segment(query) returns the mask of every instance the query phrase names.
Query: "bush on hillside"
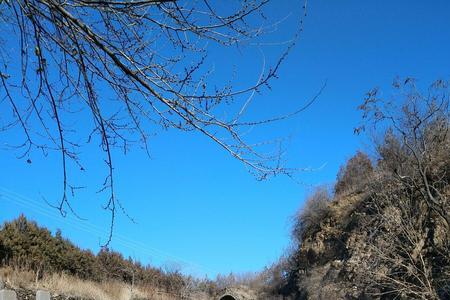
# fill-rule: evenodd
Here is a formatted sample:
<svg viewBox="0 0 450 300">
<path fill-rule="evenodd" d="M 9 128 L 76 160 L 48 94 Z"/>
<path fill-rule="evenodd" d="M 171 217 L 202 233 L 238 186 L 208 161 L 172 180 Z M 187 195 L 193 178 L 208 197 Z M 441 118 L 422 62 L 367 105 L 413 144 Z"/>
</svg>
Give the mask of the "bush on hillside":
<svg viewBox="0 0 450 300">
<path fill-rule="evenodd" d="M 95 256 L 89 251 L 85 251 L 81 250 L 68 241 L 63 239 L 58 234 L 55 238 L 49 230 L 40 227 L 34 222 L 29 221 L 22 215 L 14 221 L 5 223 L 0 233 L 0 242 L 6 250 L 0 259 L 3 263 L 17 267 L 33 270 L 41 277 L 43 273 L 58 272 L 63 271 L 84 279 L 100 280 L 97 270 Z"/>
<path fill-rule="evenodd" d="M 326 217 L 329 211 L 329 204 L 332 199 L 328 188 L 323 186 L 318 188 L 309 196 L 308 196 L 304 205 L 295 218 L 294 222 L 293 231 L 293 235 L 297 242 L 301 241 L 305 235 L 308 235 L 320 229 L 320 225 L 322 220 Z"/>
<path fill-rule="evenodd" d="M 368 249 L 375 254 L 372 258 L 374 263 L 366 271 L 372 275 L 370 281 L 363 281 L 364 286 L 373 289 L 374 296 L 390 294 L 393 298 L 406 299 L 450 299 L 450 249 L 448 241 L 450 240 L 450 172 L 450 102 L 449 83 L 439 80 L 433 83 L 425 94 L 417 91 L 414 80 L 408 79 L 401 83 L 394 83 L 396 88 L 401 92 L 397 106 L 388 106 L 391 102 L 374 93 L 366 101 L 367 106 L 363 106 L 372 123 L 383 128 L 388 124 L 388 129 L 385 133 L 383 142 L 377 148 L 380 158 L 378 165 L 379 179 L 372 184 L 370 203 L 373 208 L 374 213 L 370 221 L 374 224 L 380 224 L 367 240 Z"/>
<path fill-rule="evenodd" d="M 450 108 L 450 82 L 438 80 L 423 93 L 417 90 L 413 80 L 407 79 L 402 82 L 394 82 L 395 97 L 386 99 L 376 90 L 369 92 L 365 101 L 360 108 L 363 112 L 364 126 L 373 126 L 384 138 L 375 145 L 378 155 L 377 163 L 373 168 L 366 154 L 358 153 L 341 169 L 335 189 L 344 213 L 330 218 L 334 221 L 326 228 L 320 228 L 321 220 L 332 211 L 326 210 L 329 199 L 325 191 L 312 196 L 295 220 L 294 233 L 297 248 L 290 256 L 288 269 L 296 282 L 295 289 L 288 294 L 294 299 L 331 298 L 325 291 L 331 291 L 336 299 L 450 299 Z M 347 197 L 344 193 L 355 188 L 367 192 L 357 197 Z M 283 293 L 291 281 L 284 281 L 277 289 L 278 295 Z M 347 250 L 339 254 L 339 249 Z M 339 246 L 333 249 L 333 243 Z"/>
<path fill-rule="evenodd" d="M 373 172 L 373 169 L 371 161 L 367 154 L 360 151 L 356 151 L 358 152 L 351 158 L 347 162 L 344 166 L 341 166 L 337 176 L 337 181 L 335 185 L 335 194 L 341 194 L 347 192 L 361 189 L 367 182 L 370 176 Z"/>
</svg>

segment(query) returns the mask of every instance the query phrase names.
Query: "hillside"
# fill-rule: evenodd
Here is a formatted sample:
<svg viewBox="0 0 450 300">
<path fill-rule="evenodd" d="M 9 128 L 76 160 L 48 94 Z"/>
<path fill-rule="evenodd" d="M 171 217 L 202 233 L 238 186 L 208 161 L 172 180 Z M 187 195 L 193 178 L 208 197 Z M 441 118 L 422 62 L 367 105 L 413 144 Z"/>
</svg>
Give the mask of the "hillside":
<svg viewBox="0 0 450 300">
<path fill-rule="evenodd" d="M 369 93 L 365 102 L 360 108 L 364 111 L 365 126 L 378 125 L 382 122 L 380 138 L 374 143 L 375 155 L 371 158 L 360 151 L 341 168 L 334 188 L 321 187 L 311 194 L 295 219 L 293 230 L 293 250 L 271 268 L 265 278 L 271 283 L 263 289 L 266 296 L 281 296 L 285 299 L 450 299 L 450 149 L 448 84 L 438 81 L 425 93 L 420 95 L 415 88 L 405 84 L 406 94 L 396 102 L 397 108 L 393 110 L 393 102 L 379 98 L 378 92 Z"/>
<path fill-rule="evenodd" d="M 90 251 L 80 249 L 68 240 L 63 238 L 59 230 L 54 234 L 22 215 L 15 220 L 3 224 L 0 231 L 0 278 L 4 278 L 7 286 L 18 291 L 20 295 L 26 295 L 39 288 L 50 290 L 55 294 L 62 294 L 66 297 L 71 296 L 75 298 L 92 299 L 152 299 L 157 296 L 161 299 L 180 299 L 188 295 L 196 295 L 200 299 L 216 292 L 216 288 L 213 282 L 206 280 L 198 280 L 181 274 L 177 272 L 166 272 L 158 268 L 143 265 L 134 261 L 130 258 L 126 259 L 119 253 L 106 248 L 95 254 Z"/>
</svg>

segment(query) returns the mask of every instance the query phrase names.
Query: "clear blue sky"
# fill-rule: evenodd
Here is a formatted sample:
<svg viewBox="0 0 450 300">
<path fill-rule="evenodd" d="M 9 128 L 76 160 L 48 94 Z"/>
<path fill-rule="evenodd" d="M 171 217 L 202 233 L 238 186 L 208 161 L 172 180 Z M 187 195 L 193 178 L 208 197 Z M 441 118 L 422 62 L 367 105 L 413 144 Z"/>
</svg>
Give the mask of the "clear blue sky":
<svg viewBox="0 0 450 300">
<path fill-rule="evenodd" d="M 297 118 L 274 125 L 257 134 L 291 136 L 287 158 L 290 165 L 315 168 L 323 166 L 320 170 L 300 173 L 298 177 L 304 184 L 299 184 L 287 178 L 279 177 L 260 182 L 250 175 L 240 163 L 232 159 L 217 146 L 198 134 L 184 134 L 174 130 L 159 133 L 150 143 L 151 160 L 137 149 L 125 156 L 116 156 L 117 193 L 131 216 L 137 220 L 136 225 L 123 216 L 117 218 L 116 233 L 111 245 L 116 250 L 156 266 L 180 264 L 185 272 L 197 275 L 214 277 L 218 273 L 257 271 L 276 260 L 290 244 L 290 219 L 301 206 L 311 184 L 333 183 L 338 167 L 358 149 L 369 149 L 366 138 L 353 136 L 353 128 L 358 125 L 360 115 L 355 109 L 369 89 L 378 86 L 387 89 L 395 76 L 411 76 L 417 78 L 420 85 L 425 86 L 436 78 L 450 78 L 450 2 L 446 0 L 436 1 L 316 1 L 308 2 L 308 14 L 303 35 L 281 70 L 280 79 L 273 83 L 272 90 L 259 96 L 251 113 L 257 116 L 264 116 L 273 111 L 293 109 L 313 96 L 327 80 L 327 87 L 315 104 Z M 52 200 L 57 198 L 61 189 L 59 156 L 54 155 L 44 158 L 34 152 L 32 165 L 16 158 L 16 153 L 0 150 L 0 221 L 10 220 L 22 213 L 52 230 L 60 227 L 64 235 L 81 247 L 97 251 L 107 235 L 109 216 L 100 207 L 106 196 L 96 194 L 95 190 L 102 182 L 104 169 L 96 156 L 100 153 L 87 148 L 83 154 L 90 168 L 86 174 L 75 178 L 77 182 L 90 188 L 78 194 L 74 204 L 78 212 L 89 220 L 84 222 L 70 218 L 64 219 L 44 203 L 42 197 Z M 242 53 L 240 71 L 258 69 L 261 58 L 256 56 L 254 61 L 247 61 Z M 277 1 L 287 9 L 298 1 Z M 0 136 L 0 143 L 12 138 L 10 134 Z M 220 50 L 212 55 L 218 58 L 222 56 Z M 272 50 L 264 49 L 270 57 Z M 288 34 L 280 32 L 281 37 Z"/>
</svg>

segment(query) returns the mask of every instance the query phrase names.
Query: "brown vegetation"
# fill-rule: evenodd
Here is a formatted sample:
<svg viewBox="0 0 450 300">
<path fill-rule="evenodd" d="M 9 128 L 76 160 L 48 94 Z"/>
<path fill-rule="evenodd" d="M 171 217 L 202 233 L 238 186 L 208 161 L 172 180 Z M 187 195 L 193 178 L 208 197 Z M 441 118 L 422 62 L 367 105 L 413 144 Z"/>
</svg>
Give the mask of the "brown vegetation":
<svg viewBox="0 0 450 300">
<path fill-rule="evenodd" d="M 53 296 L 58 295 L 64 295 L 64 297 L 71 297 L 75 299 L 81 298 L 86 299 L 117 300 L 126 300 L 136 298 L 148 298 L 146 294 L 139 289 L 131 289 L 130 286 L 122 282 L 114 281 L 94 282 L 96 281 L 85 280 L 62 273 L 56 273 L 45 275 L 39 280 L 35 282 L 36 273 L 32 271 L 20 270 L 9 267 L 0 268 L 0 277 L 7 279 L 8 287 L 18 291 L 19 294 L 40 289 L 50 291 Z M 33 295 L 33 292 L 28 293 Z"/>
<path fill-rule="evenodd" d="M 264 291 L 266 297 L 282 295 L 284 299 L 450 299 L 450 184 L 449 82 L 435 81 L 424 94 L 417 90 L 414 80 L 409 79 L 393 82 L 397 97 L 393 100 L 382 98 L 378 90 L 371 91 L 360 108 L 363 112 L 364 125 L 355 131 L 359 132 L 370 126 L 382 130 L 382 141 L 376 144 L 377 162 L 374 166 L 367 155 L 359 152 L 342 167 L 338 175 L 334 198 L 329 202 L 316 200 L 323 198 L 321 191 L 314 195 L 306 202 L 305 207 L 297 217 L 293 230 L 296 247 L 292 253 L 272 270 L 273 275 Z"/>
<path fill-rule="evenodd" d="M 322 220 L 326 217 L 329 211 L 329 205 L 332 198 L 329 191 L 326 187 L 319 187 L 307 198 L 303 207 L 299 212 L 296 217 L 296 221 L 293 228 L 293 237 L 296 242 L 300 243 L 306 235 L 310 235 L 316 231 L 320 229 L 320 224 Z"/>
<path fill-rule="evenodd" d="M 337 181 L 334 188 L 336 194 L 342 194 L 346 192 L 352 192 L 358 189 L 363 188 L 363 185 L 366 184 L 371 175 L 373 171 L 373 167 L 371 161 L 369 157 L 365 152 L 358 151 L 343 167 L 342 165 L 340 169 L 337 176 Z"/>
</svg>

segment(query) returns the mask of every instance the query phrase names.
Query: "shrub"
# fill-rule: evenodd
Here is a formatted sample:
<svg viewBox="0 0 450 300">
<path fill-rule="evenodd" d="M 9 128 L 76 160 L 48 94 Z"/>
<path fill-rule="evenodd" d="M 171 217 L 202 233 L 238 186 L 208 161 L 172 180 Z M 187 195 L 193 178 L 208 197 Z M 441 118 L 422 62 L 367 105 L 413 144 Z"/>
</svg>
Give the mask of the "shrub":
<svg viewBox="0 0 450 300">
<path fill-rule="evenodd" d="M 89 251 L 80 249 L 68 240 L 63 238 L 59 230 L 54 236 L 49 230 L 38 226 L 36 222 L 29 221 L 22 214 L 17 220 L 4 223 L 0 230 L 0 267 L 9 265 L 19 269 L 29 270 L 36 274 L 36 278 L 43 278 L 52 274 L 61 272 L 67 275 L 74 276 L 84 280 L 99 282 L 111 280 L 142 287 L 163 291 L 170 294 L 179 294 L 182 289 L 186 289 L 186 282 L 194 281 L 178 272 L 165 272 L 158 268 L 143 265 L 130 259 L 126 259 L 119 253 L 109 249 L 103 249 L 96 255 Z M 204 285 L 213 282 L 205 280 Z M 209 288 L 214 289 L 212 283 Z M 199 283 L 195 280 L 194 284 Z"/>
<path fill-rule="evenodd" d="M 370 265 L 363 261 L 353 269 L 363 271 L 356 274 L 361 282 L 360 286 L 374 296 L 389 299 L 450 299 L 450 285 L 449 281 L 450 267 L 449 245 L 450 235 L 450 175 L 450 133 L 450 99 L 449 82 L 439 80 L 435 82 L 424 92 L 418 90 L 413 79 L 408 78 L 403 82 L 393 82 L 396 93 L 394 100 L 385 98 L 377 91 L 370 93 L 362 107 L 367 125 L 383 130 L 384 139 L 377 147 L 379 158 L 377 169 L 377 180 L 373 181 L 366 207 L 371 207 L 371 213 L 363 230 L 371 234 L 364 235 L 365 253 L 371 253 Z"/>
<path fill-rule="evenodd" d="M 329 211 L 329 203 L 331 200 L 329 189 L 323 186 L 316 189 L 306 200 L 304 206 L 297 215 L 294 221 L 293 235 L 295 239 L 299 242 L 303 239 L 304 236 L 320 229 L 320 225 L 321 221 L 325 218 Z"/>
<path fill-rule="evenodd" d="M 341 166 L 337 176 L 337 181 L 335 185 L 335 194 L 341 194 L 345 192 L 357 190 L 361 189 L 368 179 L 372 173 L 373 169 L 372 164 L 368 155 L 360 151 L 359 151 L 343 166 Z"/>
</svg>

